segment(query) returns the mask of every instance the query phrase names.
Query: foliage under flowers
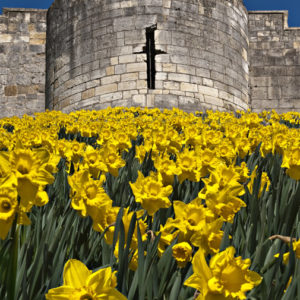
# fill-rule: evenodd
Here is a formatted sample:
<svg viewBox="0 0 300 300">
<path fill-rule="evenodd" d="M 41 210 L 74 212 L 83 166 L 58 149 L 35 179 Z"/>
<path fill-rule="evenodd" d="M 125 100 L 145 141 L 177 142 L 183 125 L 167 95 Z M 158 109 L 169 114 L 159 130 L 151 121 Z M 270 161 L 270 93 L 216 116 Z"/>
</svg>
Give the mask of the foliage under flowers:
<svg viewBox="0 0 300 300">
<path fill-rule="evenodd" d="M 300 196 L 299 113 L 278 115 L 275 111 L 258 114 L 247 112 L 226 113 L 212 112 L 189 114 L 177 109 L 169 110 L 130 108 L 109 108 L 102 111 L 81 111 L 65 114 L 55 111 L 37 114 L 33 117 L 0 119 L 0 239 L 0 297 L 10 299 L 54 299 L 193 299 L 195 293 L 197 299 L 295 299 L 298 292 L 299 268 L 299 242 L 295 241 L 289 245 L 279 240 L 272 241 L 267 238 L 279 234 L 298 238 L 300 231 L 298 210 Z"/>
</svg>

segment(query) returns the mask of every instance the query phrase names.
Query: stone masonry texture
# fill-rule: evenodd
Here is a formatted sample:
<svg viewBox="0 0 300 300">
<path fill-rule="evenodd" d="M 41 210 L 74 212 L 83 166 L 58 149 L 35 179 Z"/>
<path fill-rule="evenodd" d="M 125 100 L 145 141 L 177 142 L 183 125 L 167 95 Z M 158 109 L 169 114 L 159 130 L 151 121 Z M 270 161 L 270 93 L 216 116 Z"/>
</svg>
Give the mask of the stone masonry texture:
<svg viewBox="0 0 300 300">
<path fill-rule="evenodd" d="M 109 106 L 134 106 L 168 108 L 177 107 L 189 112 L 206 109 L 223 110 L 247 109 L 249 105 L 248 84 L 248 17 L 247 12 L 241 0 L 132 0 L 128 1 L 114 0 L 55 0 L 48 11 L 47 22 L 47 64 L 46 87 L 46 106 L 50 109 L 57 109 L 67 112 L 79 109 L 100 109 Z M 145 52 L 146 38 L 146 27 L 155 26 L 155 49 L 161 51 L 155 57 L 155 90 L 147 87 L 147 57 Z"/>
<path fill-rule="evenodd" d="M 0 16 L 0 117 L 15 116 L 21 116 L 24 114 L 32 114 L 35 112 L 41 112 L 45 110 L 45 54 L 46 32 L 46 14 L 47 10 L 23 9 L 5 8 Z"/>
<path fill-rule="evenodd" d="M 249 12 L 249 38 L 250 44 L 249 48 L 250 64 L 250 92 L 252 103 L 252 110 L 258 111 L 275 109 L 277 112 L 300 111 L 300 28 L 288 28 L 288 11 L 264 11 L 262 12 Z"/>
<path fill-rule="evenodd" d="M 110 106 L 134 106 L 168 108 L 176 107 L 189 112 L 208 109 L 219 110 L 231 110 L 252 108 L 255 112 L 274 109 L 279 112 L 300 111 L 300 28 L 291 28 L 287 26 L 288 11 L 263 11 L 247 12 L 242 0 L 55 0 L 49 10 L 14 8 L 4 8 L 0 20 L 0 117 L 29 114 L 43 111 L 47 108 L 68 112 L 79 109 L 101 109 Z M 155 49 L 150 53 L 155 54 L 155 72 L 147 72 L 147 42 L 146 33 L 149 28 L 154 31 Z M 149 86 L 149 74 L 154 75 L 155 88 Z"/>
</svg>

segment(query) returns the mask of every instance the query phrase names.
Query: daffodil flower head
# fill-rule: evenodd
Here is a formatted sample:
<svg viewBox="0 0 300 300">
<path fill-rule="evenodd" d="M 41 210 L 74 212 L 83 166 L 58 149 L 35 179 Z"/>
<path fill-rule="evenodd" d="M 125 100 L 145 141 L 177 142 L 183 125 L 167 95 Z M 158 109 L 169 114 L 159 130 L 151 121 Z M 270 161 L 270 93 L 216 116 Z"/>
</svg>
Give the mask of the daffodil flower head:
<svg viewBox="0 0 300 300">
<path fill-rule="evenodd" d="M 0 188 L 0 238 L 4 240 L 6 237 L 12 225 L 15 215 L 17 211 L 18 205 L 17 197 L 17 193 L 16 189 L 3 187 L 4 188 Z"/>
<path fill-rule="evenodd" d="M 190 244 L 186 242 L 182 242 L 177 244 L 172 247 L 172 254 L 176 261 L 179 268 L 182 268 L 186 266 L 186 264 L 192 260 L 192 248 Z"/>
<path fill-rule="evenodd" d="M 248 269 L 251 263 L 250 259 L 241 260 L 243 259 L 240 257 L 234 257 L 235 251 L 234 247 L 228 247 L 228 248 L 212 257 L 208 267 L 203 250 L 200 248 L 194 256 L 192 263 L 194 274 L 186 280 L 184 284 L 197 289 L 201 294 L 196 298 L 200 300 L 217 299 L 223 300 L 246 299 L 245 293 L 261 283 L 262 277 L 257 273 Z"/>
<path fill-rule="evenodd" d="M 115 272 L 112 272 L 111 267 L 100 269 L 93 274 L 84 264 L 77 260 L 71 259 L 65 264 L 63 276 L 63 286 L 52 289 L 50 289 L 46 295 L 46 300 L 56 300 L 60 299 L 71 300 L 96 300 L 100 299 L 119 300 L 124 300 L 127 298 L 115 288 L 117 284 Z"/>
<path fill-rule="evenodd" d="M 135 197 L 136 202 L 141 203 L 141 205 L 147 212 L 151 217 L 161 208 L 167 208 L 171 206 L 171 203 L 168 197 L 169 197 L 172 192 L 173 188 L 169 185 L 164 187 L 162 182 L 153 174 L 145 178 L 142 173 L 138 170 L 138 177 L 135 183 L 130 182 L 131 188 Z"/>
</svg>

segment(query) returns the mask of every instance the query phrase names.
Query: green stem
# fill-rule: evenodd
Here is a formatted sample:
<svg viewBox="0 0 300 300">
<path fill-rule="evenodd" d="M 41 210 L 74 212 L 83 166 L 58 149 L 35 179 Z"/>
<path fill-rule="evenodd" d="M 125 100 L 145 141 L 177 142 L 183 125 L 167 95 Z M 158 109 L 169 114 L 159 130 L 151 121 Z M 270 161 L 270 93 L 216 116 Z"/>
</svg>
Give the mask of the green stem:
<svg viewBox="0 0 300 300">
<path fill-rule="evenodd" d="M 15 300 L 16 298 L 15 292 L 16 288 L 17 273 L 18 257 L 18 248 L 19 234 L 19 230 L 20 226 L 18 225 L 17 224 L 17 218 L 15 218 L 15 219 L 12 226 L 12 248 L 10 253 L 9 266 L 8 264 L 7 288 L 7 292 L 8 300 Z"/>
</svg>

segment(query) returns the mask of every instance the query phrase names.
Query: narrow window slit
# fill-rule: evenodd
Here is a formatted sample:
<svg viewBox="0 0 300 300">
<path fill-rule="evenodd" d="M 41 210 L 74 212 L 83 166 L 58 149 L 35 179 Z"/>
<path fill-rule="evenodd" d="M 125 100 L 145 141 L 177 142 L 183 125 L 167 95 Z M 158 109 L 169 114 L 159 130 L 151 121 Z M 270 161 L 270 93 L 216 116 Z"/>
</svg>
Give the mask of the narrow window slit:
<svg viewBox="0 0 300 300">
<path fill-rule="evenodd" d="M 155 60 L 155 56 L 159 54 L 165 54 L 167 53 L 163 51 L 158 49 L 155 49 L 155 30 L 157 29 L 157 25 L 156 24 L 146 28 L 146 46 L 143 47 L 143 51 L 141 52 L 134 52 L 135 54 L 144 53 L 148 56 L 146 61 L 147 65 L 147 83 L 148 89 L 155 89 L 155 79 L 156 71 Z"/>
</svg>

